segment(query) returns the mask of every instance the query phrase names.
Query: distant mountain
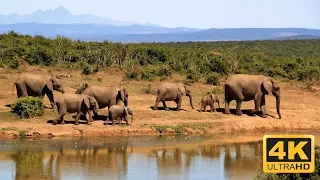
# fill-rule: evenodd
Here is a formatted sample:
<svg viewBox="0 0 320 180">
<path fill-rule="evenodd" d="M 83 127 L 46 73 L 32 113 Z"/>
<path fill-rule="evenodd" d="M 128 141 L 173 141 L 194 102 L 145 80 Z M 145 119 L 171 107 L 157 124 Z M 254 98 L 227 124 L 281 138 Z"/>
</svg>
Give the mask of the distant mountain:
<svg viewBox="0 0 320 180">
<path fill-rule="evenodd" d="M 320 36 L 304 35 L 294 35 L 296 36 L 291 36 L 283 37 L 272 39 L 270 40 L 299 40 L 314 39 L 320 39 Z"/>
<path fill-rule="evenodd" d="M 138 24 L 137 22 L 130 22 L 107 19 L 105 19 L 101 18 L 95 15 L 90 14 L 72 15 L 68 10 L 61 6 L 53 10 L 49 10 L 43 11 L 44 10 L 39 10 L 31 14 L 21 15 L 15 14 L 17 13 L 6 15 L 0 15 L 0 24 L 5 24 L 26 23 L 33 23 L 56 24 L 105 24 L 117 26 L 128 26 Z M 153 25 L 151 26 L 155 26 L 157 25 Z M 143 25 L 145 24 L 140 24 Z"/>
<path fill-rule="evenodd" d="M 50 24 L 28 23 L 20 23 L 16 24 L 8 24 L 0 25 L 0 33 L 6 33 L 12 30 L 18 33 L 28 35 L 42 35 L 48 37 L 55 37 L 58 35 L 64 36 L 75 39 L 86 39 L 90 40 L 90 37 L 100 37 L 100 41 L 105 36 L 115 36 L 133 34 L 139 35 L 140 34 L 144 34 L 144 35 L 157 33 L 155 34 L 187 34 L 200 31 L 199 29 L 181 28 L 171 28 L 148 26 L 135 25 L 127 26 L 117 26 L 102 24 Z"/>
<path fill-rule="evenodd" d="M 130 43 L 151 42 L 175 42 L 198 41 L 228 41 L 233 40 L 237 41 L 250 40 L 263 40 L 274 39 L 278 40 L 285 39 L 310 39 L 316 37 L 320 37 L 320 30 L 316 29 L 292 28 L 240 28 L 218 29 L 209 29 L 205 30 L 185 28 L 170 28 L 154 26 L 133 25 L 127 26 L 116 26 L 104 24 L 52 24 L 30 23 L 19 23 L 15 24 L 0 24 L 0 33 L 6 33 L 12 30 L 20 34 L 33 35 L 42 35 L 46 37 L 54 38 L 59 35 L 71 38 L 75 40 L 92 41 L 102 41 L 106 40 L 116 42 Z"/>
<path fill-rule="evenodd" d="M 134 43 L 145 42 L 175 42 L 198 41 L 229 41 L 234 40 L 234 41 L 257 40 L 265 40 L 270 39 L 291 37 L 300 35 L 304 35 L 304 36 L 300 36 L 300 40 L 312 36 L 320 36 L 320 30 L 313 29 L 295 28 L 231 28 L 229 29 L 210 29 L 201 31 L 186 33 L 180 33 L 172 34 L 174 33 L 162 34 L 129 34 L 113 36 L 108 35 L 102 36 L 92 35 L 94 36 L 79 37 L 79 39 L 87 41 L 101 41 L 106 40 L 126 43 L 130 42 Z M 307 34 L 310 36 L 305 36 Z"/>
</svg>

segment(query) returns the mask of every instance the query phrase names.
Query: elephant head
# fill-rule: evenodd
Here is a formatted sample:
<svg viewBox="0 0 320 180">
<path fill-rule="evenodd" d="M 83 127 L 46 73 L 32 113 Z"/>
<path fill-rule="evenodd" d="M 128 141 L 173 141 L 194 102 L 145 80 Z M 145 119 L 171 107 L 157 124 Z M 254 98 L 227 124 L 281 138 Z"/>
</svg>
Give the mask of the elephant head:
<svg viewBox="0 0 320 180">
<path fill-rule="evenodd" d="M 129 113 L 130 116 L 131 114 L 131 124 L 129 125 L 132 125 L 133 119 L 133 113 L 131 109 L 132 108 L 126 107 L 125 106 L 124 110 L 123 114 L 124 113 L 127 118 Z"/>
<path fill-rule="evenodd" d="M 53 77 L 49 78 L 48 78 L 45 83 L 45 87 L 46 85 L 48 89 L 53 92 L 54 90 L 58 91 L 62 93 L 65 93 L 64 89 L 60 82 L 57 78 Z"/>
<path fill-rule="evenodd" d="M 128 93 L 127 89 L 123 87 L 124 100 L 124 104 L 127 108 L 128 104 Z"/>
<path fill-rule="evenodd" d="M 85 96 L 82 102 L 82 106 L 86 107 L 86 108 L 91 110 L 95 113 L 97 113 L 99 109 L 99 106 L 95 98 L 91 96 Z"/>
<path fill-rule="evenodd" d="M 181 94 L 184 95 L 188 96 L 190 101 L 190 106 L 191 104 L 192 109 L 194 109 L 192 98 L 191 90 L 190 87 L 183 84 L 178 84 L 178 89 Z"/>
<path fill-rule="evenodd" d="M 267 77 L 268 78 L 265 78 L 262 84 L 262 90 L 264 94 L 268 95 L 272 93 L 276 98 L 276 105 L 277 113 L 279 117 L 279 119 L 281 119 L 280 108 L 280 88 L 277 82 L 271 78 Z"/>
<path fill-rule="evenodd" d="M 128 92 L 126 88 L 122 87 L 121 87 L 117 89 L 118 93 L 117 98 L 118 99 L 122 101 L 123 101 L 124 104 L 127 108 L 128 104 Z"/>
</svg>

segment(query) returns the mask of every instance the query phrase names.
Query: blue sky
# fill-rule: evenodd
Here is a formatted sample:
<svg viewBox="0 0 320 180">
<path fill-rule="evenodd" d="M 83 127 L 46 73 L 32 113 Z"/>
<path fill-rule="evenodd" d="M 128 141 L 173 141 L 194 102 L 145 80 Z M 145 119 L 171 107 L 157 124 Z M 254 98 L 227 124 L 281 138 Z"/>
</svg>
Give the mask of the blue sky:
<svg viewBox="0 0 320 180">
<path fill-rule="evenodd" d="M 320 0 L 0 0 L 0 14 L 8 14 L 12 13 L 25 14 L 31 13 L 39 9 L 47 10 L 48 9 L 53 9 L 61 5 L 67 9 L 73 14 L 93 14 L 105 18 L 127 21 L 133 21 L 141 23 L 153 23 L 161 26 L 174 27 L 211 28 L 230 28 L 253 27 L 261 28 L 272 27 L 294 27 L 313 28 L 320 29 Z"/>
</svg>

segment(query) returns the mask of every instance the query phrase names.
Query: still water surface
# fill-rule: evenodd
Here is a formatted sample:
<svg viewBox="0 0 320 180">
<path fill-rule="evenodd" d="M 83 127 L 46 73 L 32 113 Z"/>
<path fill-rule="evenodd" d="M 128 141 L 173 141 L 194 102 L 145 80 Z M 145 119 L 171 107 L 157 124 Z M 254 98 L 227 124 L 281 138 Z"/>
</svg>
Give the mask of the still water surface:
<svg viewBox="0 0 320 180">
<path fill-rule="evenodd" d="M 78 179 L 157 179 L 162 180 L 181 179 L 185 180 L 192 179 L 252 179 L 262 167 L 261 159 L 262 151 L 262 142 L 263 134 L 259 135 L 254 135 L 222 137 L 217 136 L 203 137 L 155 137 L 117 138 L 69 139 L 29 140 L 0 141 L 0 179 Z M 237 140 L 232 142 L 229 140 Z"/>
</svg>

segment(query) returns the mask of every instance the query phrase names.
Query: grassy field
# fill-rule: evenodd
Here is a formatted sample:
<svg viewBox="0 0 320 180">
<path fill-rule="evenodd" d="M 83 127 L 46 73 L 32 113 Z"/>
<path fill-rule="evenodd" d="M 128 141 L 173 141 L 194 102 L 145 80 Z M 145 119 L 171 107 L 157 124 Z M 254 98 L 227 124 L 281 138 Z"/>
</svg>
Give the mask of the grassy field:
<svg viewBox="0 0 320 180">
<path fill-rule="evenodd" d="M 272 95 L 267 97 L 267 108 L 268 118 L 265 119 L 258 116 L 245 115 L 249 110 L 254 108 L 254 102 L 244 102 L 242 108 L 244 115 L 239 117 L 234 115 L 227 115 L 223 114 L 224 104 L 221 104 L 221 109 L 213 113 L 206 112 L 202 113 L 198 112 L 200 99 L 209 92 L 220 91 L 220 98 L 223 98 L 223 83 L 224 79 L 221 79 L 221 85 L 216 87 L 211 85 L 204 84 L 201 80 L 190 85 L 192 90 L 194 105 L 196 109 L 191 108 L 187 97 L 183 97 L 182 110 L 178 112 L 172 110 L 168 111 L 161 110 L 155 111 L 150 108 L 155 104 L 156 95 L 153 93 L 162 82 L 157 80 L 155 81 L 140 81 L 126 80 L 123 72 L 117 69 L 104 69 L 95 74 L 89 75 L 82 75 L 80 71 L 43 68 L 36 66 L 24 66 L 23 71 L 38 74 L 63 75 L 73 75 L 69 78 L 61 79 L 65 88 L 66 92 L 74 93 L 83 83 L 88 83 L 89 85 L 104 86 L 119 84 L 126 86 L 129 92 L 129 107 L 133 108 L 134 116 L 133 126 L 117 125 L 113 127 L 112 125 L 104 126 L 102 120 L 97 120 L 91 125 L 84 125 L 85 121 L 78 126 L 73 125 L 74 120 L 70 114 L 65 117 L 67 124 L 54 126 L 49 122 L 58 115 L 56 110 L 46 109 L 44 116 L 31 119 L 20 119 L 15 115 L 10 112 L 10 108 L 6 106 L 14 102 L 17 98 L 15 89 L 13 85 L 21 70 L 0 69 L 0 138 L 26 136 L 93 136 L 138 135 L 147 135 L 170 132 L 175 132 L 187 135 L 196 133 L 199 134 L 252 131 L 271 131 L 313 130 L 320 129 L 319 101 L 320 103 L 319 85 L 308 86 L 301 82 L 299 83 L 287 80 L 280 81 L 282 97 L 281 105 L 282 119 L 279 121 L 275 107 L 275 99 Z M 178 82 L 183 82 L 184 76 L 174 74 L 171 79 L 165 81 Z M 106 117 L 107 113 L 107 109 L 101 109 L 98 113 Z M 173 102 L 167 102 L 167 106 L 175 108 L 176 104 Z M 45 106 L 50 106 L 49 100 L 46 96 L 44 100 Z M 235 109 L 235 102 L 232 102 L 231 109 Z M 55 91 L 55 96 L 57 97 L 61 94 Z M 163 105 L 160 103 L 159 108 Z"/>
</svg>

